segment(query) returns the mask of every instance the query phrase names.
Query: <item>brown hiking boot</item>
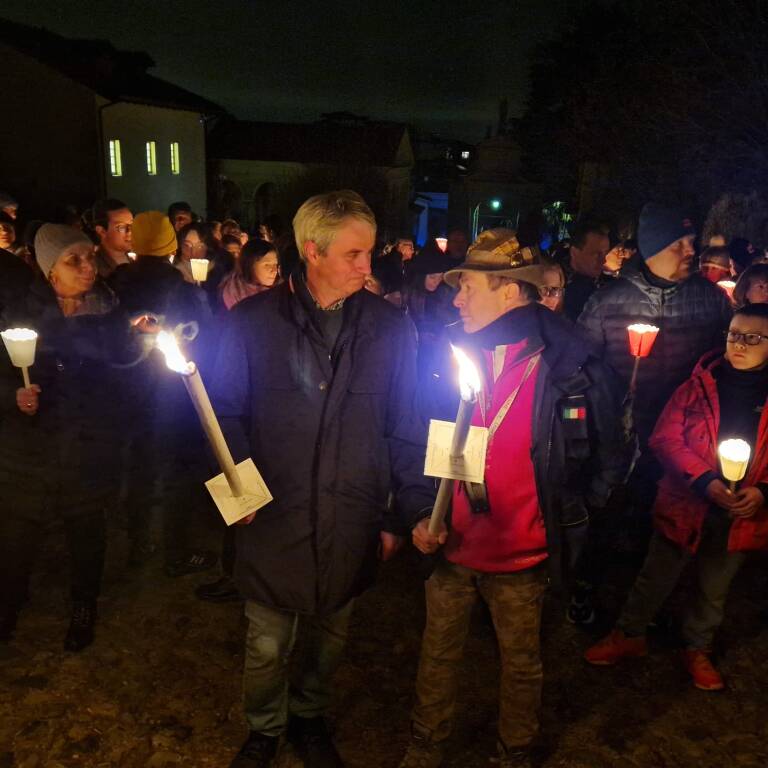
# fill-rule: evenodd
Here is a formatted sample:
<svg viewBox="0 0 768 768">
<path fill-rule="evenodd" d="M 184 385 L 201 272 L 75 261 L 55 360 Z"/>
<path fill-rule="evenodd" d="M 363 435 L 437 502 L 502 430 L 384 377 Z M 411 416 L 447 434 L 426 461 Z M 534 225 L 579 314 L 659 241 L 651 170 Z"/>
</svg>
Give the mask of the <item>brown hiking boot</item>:
<svg viewBox="0 0 768 768">
<path fill-rule="evenodd" d="M 700 690 L 711 691 L 716 691 L 724 689 L 725 685 L 723 678 L 711 662 L 709 651 L 700 649 L 687 649 L 682 652 L 682 659 L 685 667 L 693 679 L 694 686 Z"/>
<path fill-rule="evenodd" d="M 648 651 L 645 636 L 627 637 L 622 630 L 614 629 L 610 634 L 589 648 L 584 654 L 585 660 L 592 665 L 603 666 L 610 666 L 625 658 L 634 658 L 646 656 Z"/>
</svg>

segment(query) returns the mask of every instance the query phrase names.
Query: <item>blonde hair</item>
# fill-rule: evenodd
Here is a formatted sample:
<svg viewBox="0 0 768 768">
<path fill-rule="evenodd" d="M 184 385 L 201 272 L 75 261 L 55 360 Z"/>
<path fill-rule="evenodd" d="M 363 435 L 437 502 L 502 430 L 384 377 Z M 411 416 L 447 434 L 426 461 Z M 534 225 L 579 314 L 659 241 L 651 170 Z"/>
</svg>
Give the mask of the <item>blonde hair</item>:
<svg viewBox="0 0 768 768">
<path fill-rule="evenodd" d="M 293 220 L 293 226 L 297 247 L 302 260 L 306 259 L 304 244 L 308 241 L 313 241 L 321 253 L 325 252 L 333 241 L 336 233 L 343 225 L 346 219 L 350 218 L 365 222 L 376 232 L 376 223 L 374 214 L 359 194 L 351 190 L 340 190 L 314 196 L 305 201 L 298 210 Z"/>
</svg>

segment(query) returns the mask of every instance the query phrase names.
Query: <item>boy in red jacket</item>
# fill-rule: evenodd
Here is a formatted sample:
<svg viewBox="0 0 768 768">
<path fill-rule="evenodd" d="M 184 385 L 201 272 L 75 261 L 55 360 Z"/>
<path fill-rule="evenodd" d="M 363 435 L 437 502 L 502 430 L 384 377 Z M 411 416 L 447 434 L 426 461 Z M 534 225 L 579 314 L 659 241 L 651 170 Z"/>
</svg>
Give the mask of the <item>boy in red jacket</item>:
<svg viewBox="0 0 768 768">
<path fill-rule="evenodd" d="M 697 592 L 687 604 L 681 631 L 686 645 L 682 658 L 697 688 L 717 691 L 724 687 L 723 679 L 710 660 L 710 648 L 714 633 L 722 622 L 724 606 L 729 587 L 748 550 L 768 549 L 768 411 L 765 407 L 768 394 L 768 305 L 754 303 L 737 311 L 729 326 L 725 356 L 712 352 L 702 358 L 690 379 L 678 388 L 660 417 L 649 443 L 665 470 L 653 512 L 655 531 L 647 558 L 612 633 L 587 650 L 584 658 L 593 665 L 611 665 L 623 658 L 643 656 L 647 653 L 645 629 L 678 582 L 681 572 L 692 558 L 697 562 Z M 738 491 L 732 494 L 719 474 L 717 446 L 729 437 L 745 440 L 752 448 L 750 465 Z"/>
</svg>

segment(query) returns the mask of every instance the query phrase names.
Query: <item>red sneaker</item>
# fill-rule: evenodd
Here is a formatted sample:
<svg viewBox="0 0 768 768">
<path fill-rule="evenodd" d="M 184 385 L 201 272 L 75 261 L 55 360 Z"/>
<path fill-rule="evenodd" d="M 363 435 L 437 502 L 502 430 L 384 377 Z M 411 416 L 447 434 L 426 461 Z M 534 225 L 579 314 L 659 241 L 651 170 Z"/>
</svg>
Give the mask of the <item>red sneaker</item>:
<svg viewBox="0 0 768 768">
<path fill-rule="evenodd" d="M 648 652 L 647 643 L 645 636 L 627 637 L 622 630 L 614 629 L 610 634 L 588 649 L 584 654 L 585 660 L 592 665 L 605 666 L 613 665 L 622 659 L 642 657 L 646 656 Z"/>
<path fill-rule="evenodd" d="M 723 678 L 711 662 L 709 651 L 698 649 L 687 649 L 682 652 L 682 659 L 685 667 L 693 679 L 694 686 L 700 690 L 711 691 L 722 690 L 725 686 Z"/>
</svg>

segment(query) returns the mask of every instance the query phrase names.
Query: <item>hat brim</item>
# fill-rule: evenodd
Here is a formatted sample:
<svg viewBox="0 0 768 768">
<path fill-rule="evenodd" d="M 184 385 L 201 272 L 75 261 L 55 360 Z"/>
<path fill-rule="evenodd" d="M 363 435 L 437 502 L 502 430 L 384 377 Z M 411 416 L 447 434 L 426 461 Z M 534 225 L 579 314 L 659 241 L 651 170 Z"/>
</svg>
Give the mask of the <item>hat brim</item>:
<svg viewBox="0 0 768 768">
<path fill-rule="evenodd" d="M 510 277 L 521 281 L 530 283 L 538 287 L 542 282 L 546 267 L 540 264 L 529 265 L 512 268 L 500 268 L 494 265 L 475 264 L 465 263 L 456 268 L 445 273 L 443 278 L 446 283 L 454 288 L 458 287 L 461 274 L 469 271 L 486 273 L 484 274 Z"/>
</svg>

